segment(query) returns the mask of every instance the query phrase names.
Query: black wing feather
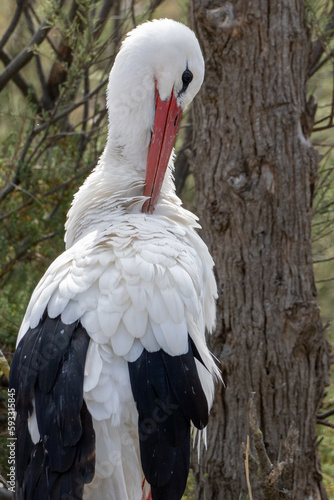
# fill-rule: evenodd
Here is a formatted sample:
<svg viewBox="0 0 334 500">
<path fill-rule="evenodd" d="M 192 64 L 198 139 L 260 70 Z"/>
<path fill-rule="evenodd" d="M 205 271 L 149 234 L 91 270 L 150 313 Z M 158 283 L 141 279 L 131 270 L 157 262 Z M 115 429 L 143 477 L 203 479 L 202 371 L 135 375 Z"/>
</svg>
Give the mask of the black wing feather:
<svg viewBox="0 0 334 500">
<path fill-rule="evenodd" d="M 146 349 L 137 360 L 128 364 L 132 390 L 139 414 L 138 424 L 142 467 L 146 478 L 151 486 L 152 500 L 180 500 L 185 488 L 189 469 L 190 447 L 190 420 L 201 430 L 208 422 L 208 407 L 207 400 L 201 385 L 196 367 L 194 356 L 198 359 L 198 350 L 194 355 L 193 343 L 189 336 L 188 352 L 180 356 L 170 356 L 162 350 L 150 353 Z"/>
<path fill-rule="evenodd" d="M 95 461 L 95 436 L 91 417 L 83 400 L 83 381 L 85 360 L 90 339 L 86 331 L 79 322 L 68 325 L 63 324 L 60 317 L 52 319 L 45 314 L 38 326 L 28 331 L 19 344 L 14 356 L 10 374 L 10 387 L 15 388 L 17 417 L 16 424 L 16 440 L 17 478 L 20 498 L 41 500 L 82 499 L 84 484 L 93 480 Z M 35 408 L 38 426 L 41 438 L 37 444 L 33 444 L 28 428 L 28 419 L 33 409 L 32 401 L 35 397 Z"/>
<path fill-rule="evenodd" d="M 208 424 L 208 403 L 199 378 L 196 366 L 191 342 L 189 342 L 189 348 L 187 353 L 181 356 L 170 356 L 162 350 L 162 355 L 166 371 L 173 391 L 177 400 L 183 408 L 183 410 L 188 419 L 191 420 L 196 427 L 201 430 Z"/>
</svg>

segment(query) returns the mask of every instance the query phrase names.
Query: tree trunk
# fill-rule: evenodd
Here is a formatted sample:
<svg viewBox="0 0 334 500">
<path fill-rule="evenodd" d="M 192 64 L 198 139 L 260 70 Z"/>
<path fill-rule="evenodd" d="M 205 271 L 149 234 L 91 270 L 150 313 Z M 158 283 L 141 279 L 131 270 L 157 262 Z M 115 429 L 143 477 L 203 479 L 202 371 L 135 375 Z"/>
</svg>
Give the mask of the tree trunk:
<svg viewBox="0 0 334 500">
<path fill-rule="evenodd" d="M 206 75 L 203 87 L 193 106 L 194 122 L 193 150 L 198 212 L 203 228 L 202 235 L 206 239 L 215 261 L 219 294 L 216 332 L 208 343 L 219 360 L 226 387 L 218 387 L 208 429 L 208 446 L 195 470 L 198 489 L 197 500 L 246 500 L 247 488 L 244 457 L 246 438 L 250 435 L 249 474 L 253 500 L 297 499 L 303 500 L 328 499 L 323 486 L 317 447 L 316 417 L 328 378 L 328 348 L 320 317 L 312 265 L 311 240 L 312 197 L 319 156 L 309 142 L 306 126 L 312 117 L 307 116 L 306 90 L 310 45 L 310 34 L 305 17 L 305 2 L 301 0 L 237 0 L 233 1 L 192 0 L 192 26 L 199 39 L 206 63 Z"/>
</svg>

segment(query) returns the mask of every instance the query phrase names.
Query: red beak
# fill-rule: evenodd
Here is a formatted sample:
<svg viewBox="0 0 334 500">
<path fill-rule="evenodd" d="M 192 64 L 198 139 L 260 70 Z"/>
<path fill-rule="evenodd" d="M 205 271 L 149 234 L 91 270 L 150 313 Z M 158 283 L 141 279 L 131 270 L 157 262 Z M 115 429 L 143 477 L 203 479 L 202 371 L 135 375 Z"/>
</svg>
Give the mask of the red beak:
<svg viewBox="0 0 334 500">
<path fill-rule="evenodd" d="M 156 107 L 155 118 L 152 136 L 147 159 L 146 178 L 144 190 L 144 196 L 150 197 L 144 204 L 142 208 L 142 213 L 153 213 L 158 199 L 165 174 L 175 141 L 182 113 L 182 109 L 177 104 L 176 98 L 173 90 L 170 98 L 166 101 L 162 101 L 156 88 Z"/>
</svg>

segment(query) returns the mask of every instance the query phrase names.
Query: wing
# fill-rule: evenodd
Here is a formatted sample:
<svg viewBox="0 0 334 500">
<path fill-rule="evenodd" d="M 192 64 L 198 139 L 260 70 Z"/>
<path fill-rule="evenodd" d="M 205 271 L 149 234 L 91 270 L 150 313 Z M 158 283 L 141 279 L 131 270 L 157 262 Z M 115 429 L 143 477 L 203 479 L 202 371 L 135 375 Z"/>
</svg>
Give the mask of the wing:
<svg viewBox="0 0 334 500">
<path fill-rule="evenodd" d="M 189 468 L 190 444 L 190 420 L 199 429 L 203 429 L 208 423 L 208 403 L 200 381 L 194 358 L 203 363 L 193 342 L 189 336 L 187 353 L 179 356 L 172 356 L 161 350 L 154 352 L 149 352 L 145 349 L 137 360 L 128 364 L 132 389 L 139 415 L 138 424 L 141 458 L 144 474 L 151 487 L 153 500 L 180 500 L 185 489 Z"/>
<path fill-rule="evenodd" d="M 17 418 L 16 423 L 16 463 L 19 499 L 59 500 L 65 498 L 82 499 L 84 484 L 93 480 L 95 459 L 95 435 L 90 414 L 83 399 L 83 386 L 84 368 L 89 339 L 88 334 L 78 321 L 69 325 L 64 324 L 59 317 L 52 319 L 45 313 L 37 327 L 29 329 L 18 345 L 12 363 L 10 375 L 10 386 L 15 389 Z M 30 432 L 34 426 L 36 432 Z M 38 433 L 36 427 L 37 419 Z"/>
</svg>

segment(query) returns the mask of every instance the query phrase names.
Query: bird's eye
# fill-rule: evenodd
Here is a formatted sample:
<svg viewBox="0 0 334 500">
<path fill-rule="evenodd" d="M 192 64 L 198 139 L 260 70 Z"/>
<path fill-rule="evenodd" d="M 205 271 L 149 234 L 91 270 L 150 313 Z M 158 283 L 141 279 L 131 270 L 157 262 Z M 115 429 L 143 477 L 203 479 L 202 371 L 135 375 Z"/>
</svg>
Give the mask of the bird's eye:
<svg viewBox="0 0 334 500">
<path fill-rule="evenodd" d="M 185 91 L 192 80 L 193 79 L 193 75 L 191 71 L 187 69 L 183 72 L 182 77 L 183 86 L 181 92 L 183 92 Z"/>
</svg>

